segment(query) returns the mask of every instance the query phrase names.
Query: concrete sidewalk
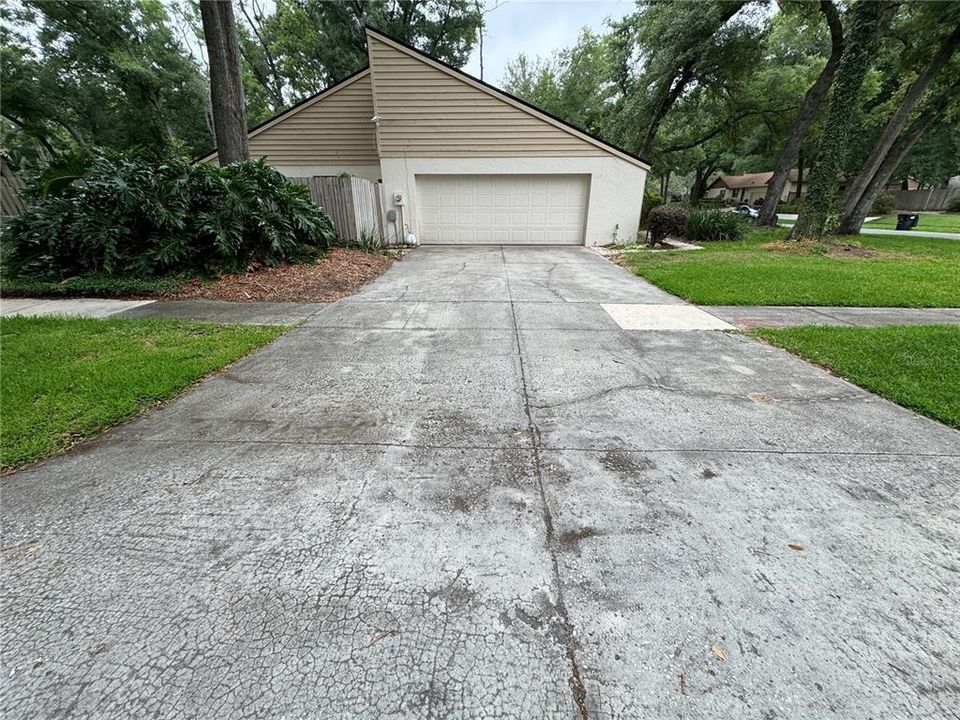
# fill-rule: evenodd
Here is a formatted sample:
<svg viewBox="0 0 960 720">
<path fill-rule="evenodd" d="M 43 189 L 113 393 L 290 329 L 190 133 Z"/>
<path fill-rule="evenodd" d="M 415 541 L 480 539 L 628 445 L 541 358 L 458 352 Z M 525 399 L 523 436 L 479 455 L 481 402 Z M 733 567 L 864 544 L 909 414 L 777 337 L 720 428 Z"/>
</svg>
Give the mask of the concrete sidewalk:
<svg viewBox="0 0 960 720">
<path fill-rule="evenodd" d="M 268 324 L 285 325 L 303 321 L 326 307 L 326 303 L 264 302 L 254 302 L 242 303 L 200 299 L 194 300 L 159 300 L 67 299 L 12 298 L 0 300 L 0 316 L 46 316 L 59 315 L 71 317 L 105 318 L 110 317 L 137 318 L 162 318 L 226 324 Z"/>
<path fill-rule="evenodd" d="M 921 229 L 917 229 L 906 231 L 899 231 L 892 229 L 888 229 L 864 227 L 860 229 L 860 234 L 873 235 L 883 235 L 899 237 L 918 237 L 960 240 L 960 233 L 953 233 L 932 231 L 928 231 Z M 781 215 L 781 219 L 780 226 L 786 228 L 792 228 L 795 223 L 796 218 L 795 214 L 792 219 L 786 218 Z M 781 220 L 787 220 L 785 223 Z"/>
<path fill-rule="evenodd" d="M 810 325 L 849 326 L 868 327 L 888 325 L 960 324 L 960 308 L 910 308 L 854 307 L 788 306 L 698 306 L 703 310 L 739 329 L 748 330 L 759 327 L 777 328 Z"/>
<path fill-rule="evenodd" d="M 0 317 L 25 316 L 51 316 L 58 315 L 76 317 L 103 318 L 112 316 L 144 306 L 152 304 L 153 300 L 125 300 L 90 298 L 68 299 L 4 298 L 0 300 Z"/>
<path fill-rule="evenodd" d="M 326 307 L 326 303 L 268 302 L 234 302 L 200 299 L 193 300 L 159 301 L 123 312 L 120 316 L 130 318 L 165 318 L 229 324 L 268 324 L 287 325 L 305 320 Z"/>
</svg>

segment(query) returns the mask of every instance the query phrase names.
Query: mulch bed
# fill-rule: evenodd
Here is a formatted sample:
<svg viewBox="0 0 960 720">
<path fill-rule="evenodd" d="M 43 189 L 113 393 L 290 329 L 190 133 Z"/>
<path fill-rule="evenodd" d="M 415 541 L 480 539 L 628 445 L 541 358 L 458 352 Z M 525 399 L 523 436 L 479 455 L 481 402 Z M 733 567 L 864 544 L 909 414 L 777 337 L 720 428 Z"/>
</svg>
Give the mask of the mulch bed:
<svg viewBox="0 0 960 720">
<path fill-rule="evenodd" d="M 278 302 L 331 302 L 353 293 L 388 270 L 396 257 L 340 248 L 335 248 L 314 264 L 294 264 L 254 270 L 241 274 L 225 275 L 213 281 L 194 280 L 167 297 L 171 299 L 211 299 L 235 302 L 269 301 Z"/>
</svg>

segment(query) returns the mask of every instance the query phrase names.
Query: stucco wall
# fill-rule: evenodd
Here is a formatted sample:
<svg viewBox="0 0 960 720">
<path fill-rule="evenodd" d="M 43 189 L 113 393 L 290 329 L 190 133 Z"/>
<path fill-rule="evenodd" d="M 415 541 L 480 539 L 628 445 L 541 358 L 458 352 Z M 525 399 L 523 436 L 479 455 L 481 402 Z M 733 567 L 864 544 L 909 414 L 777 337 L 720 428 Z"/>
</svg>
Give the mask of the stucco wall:
<svg viewBox="0 0 960 720">
<path fill-rule="evenodd" d="M 381 169 L 380 164 L 350 165 L 303 165 L 281 164 L 274 163 L 268 158 L 266 163 L 288 177 L 336 176 L 345 173 L 352 176 L 361 177 L 376 182 L 381 178 Z"/>
<path fill-rule="evenodd" d="M 620 242 L 633 241 L 637 233 L 647 171 L 636 165 L 612 156 L 575 158 L 564 157 L 462 158 L 382 158 L 381 167 L 387 207 L 397 209 L 393 201 L 395 192 L 402 192 L 406 200 L 402 210 L 404 223 L 416 234 L 420 236 L 420 222 L 415 177 L 419 174 L 586 174 L 591 176 L 585 235 L 585 244 L 589 246 L 604 245 L 614 241 L 614 232 Z"/>
</svg>

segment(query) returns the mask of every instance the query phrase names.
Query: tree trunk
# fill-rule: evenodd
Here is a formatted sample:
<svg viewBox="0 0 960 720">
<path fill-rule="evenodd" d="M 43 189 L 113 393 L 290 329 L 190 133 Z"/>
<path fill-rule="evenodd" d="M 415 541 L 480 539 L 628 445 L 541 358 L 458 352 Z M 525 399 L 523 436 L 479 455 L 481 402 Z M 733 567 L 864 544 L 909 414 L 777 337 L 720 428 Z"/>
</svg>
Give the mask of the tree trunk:
<svg viewBox="0 0 960 720">
<path fill-rule="evenodd" d="M 705 194 L 709 178 L 716 169 L 712 164 L 705 167 L 701 166 L 696 169 L 695 180 L 691 188 L 690 197 L 691 204 L 695 206 L 699 204 Z"/>
<path fill-rule="evenodd" d="M 235 20 L 231 0 L 200 0 L 201 15 L 209 61 L 212 111 L 217 145 L 218 161 L 221 166 L 249 159 L 249 155 L 244 98 Z"/>
<path fill-rule="evenodd" d="M 873 204 L 885 188 L 892 174 L 903 161 L 909 151 L 919 139 L 944 113 L 955 97 L 957 91 L 960 87 L 960 81 L 956 81 L 937 95 L 936 99 L 928 103 L 922 112 L 907 129 L 893 142 L 857 203 L 844 216 L 837 230 L 837 234 L 858 234 Z"/>
<path fill-rule="evenodd" d="M 941 46 L 930 63 L 908 88 L 896 111 L 890 118 L 880 137 L 876 142 L 867 159 L 856 177 L 848 188 L 842 201 L 841 216 L 838 232 L 845 234 L 859 232 L 859 225 L 855 225 L 856 208 L 860 205 L 860 201 L 894 143 L 900 135 L 914 109 L 931 82 L 948 62 L 960 44 L 960 27 L 957 27 Z"/>
<path fill-rule="evenodd" d="M 795 119 L 785 144 L 778 158 L 772 178 L 756 222 L 758 225 L 777 226 L 777 208 L 783 192 L 789 181 L 789 174 L 798 158 L 802 141 L 818 114 L 832 83 L 843 52 L 843 30 L 839 14 L 836 7 L 831 0 L 821 0 L 820 9 L 826 20 L 831 34 L 831 53 L 824 67 L 815 82 L 806 93 L 800 110 Z"/>
<path fill-rule="evenodd" d="M 794 241 L 804 238 L 820 238 L 827 232 L 831 214 L 835 211 L 838 181 L 855 121 L 861 87 L 875 55 L 889 7 L 886 3 L 869 0 L 858 0 L 849 11 L 849 31 L 834 83 L 823 133 L 818 144 L 817 159 L 810 174 L 808 195 L 789 238 Z"/>
</svg>

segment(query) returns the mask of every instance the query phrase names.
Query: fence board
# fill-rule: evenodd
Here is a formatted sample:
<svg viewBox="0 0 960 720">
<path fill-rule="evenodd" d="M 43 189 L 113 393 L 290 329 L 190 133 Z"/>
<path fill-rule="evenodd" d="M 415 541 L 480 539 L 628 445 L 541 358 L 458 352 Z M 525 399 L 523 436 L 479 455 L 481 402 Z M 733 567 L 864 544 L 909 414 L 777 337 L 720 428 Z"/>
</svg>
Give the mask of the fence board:
<svg viewBox="0 0 960 720">
<path fill-rule="evenodd" d="M 0 156 L 0 217 L 12 217 L 19 214 L 25 210 L 26 206 L 22 198 L 23 183 L 8 165 L 5 159 Z"/>
<path fill-rule="evenodd" d="M 896 201 L 896 209 L 901 210 L 926 211 L 944 210 L 952 199 L 960 193 L 960 187 L 949 187 L 945 188 L 921 190 L 899 190 L 892 193 Z"/>
<path fill-rule="evenodd" d="M 290 180 L 308 187 L 313 202 L 320 206 L 331 220 L 338 235 L 343 242 L 356 243 L 365 235 L 382 244 L 384 240 L 385 218 L 381 184 L 362 178 L 347 176 L 314 176 L 312 177 L 291 177 Z"/>
</svg>

